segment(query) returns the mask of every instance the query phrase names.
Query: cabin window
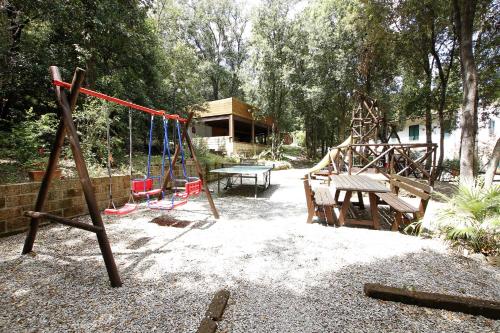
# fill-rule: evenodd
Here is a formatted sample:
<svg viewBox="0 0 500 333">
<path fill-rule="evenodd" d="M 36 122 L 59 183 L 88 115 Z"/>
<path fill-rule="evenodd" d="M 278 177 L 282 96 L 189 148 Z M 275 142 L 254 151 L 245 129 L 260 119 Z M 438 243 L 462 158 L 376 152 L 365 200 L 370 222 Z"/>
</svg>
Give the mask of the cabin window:
<svg viewBox="0 0 500 333">
<path fill-rule="evenodd" d="M 414 141 L 418 140 L 419 138 L 419 125 L 412 125 L 410 126 L 409 127 L 409 140 Z"/>
</svg>

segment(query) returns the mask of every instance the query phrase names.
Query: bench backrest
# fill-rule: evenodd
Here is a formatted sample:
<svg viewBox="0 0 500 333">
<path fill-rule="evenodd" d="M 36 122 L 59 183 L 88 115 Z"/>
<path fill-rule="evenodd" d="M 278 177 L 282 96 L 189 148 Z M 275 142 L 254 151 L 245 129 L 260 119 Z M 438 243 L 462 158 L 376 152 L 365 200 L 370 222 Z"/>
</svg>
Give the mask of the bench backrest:
<svg viewBox="0 0 500 333">
<path fill-rule="evenodd" d="M 399 175 L 391 175 L 390 183 L 391 189 L 394 193 L 398 194 L 400 188 L 420 198 L 421 199 L 420 206 L 420 210 L 422 214 L 424 213 L 428 202 L 431 196 L 433 189 L 431 186 L 424 184 L 418 182 Z"/>
</svg>

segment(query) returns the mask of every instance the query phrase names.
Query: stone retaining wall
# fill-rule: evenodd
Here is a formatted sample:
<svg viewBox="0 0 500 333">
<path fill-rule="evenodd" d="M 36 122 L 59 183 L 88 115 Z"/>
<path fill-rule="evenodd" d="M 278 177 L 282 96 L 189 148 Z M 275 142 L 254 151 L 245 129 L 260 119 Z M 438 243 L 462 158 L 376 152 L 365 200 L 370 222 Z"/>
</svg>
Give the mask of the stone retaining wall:
<svg viewBox="0 0 500 333">
<path fill-rule="evenodd" d="M 25 231 L 29 224 L 29 218 L 23 216 L 25 211 L 34 210 L 34 207 L 41 182 L 31 182 L 29 183 L 24 183 L 0 185 L 0 236 L 12 234 Z M 54 181 L 51 185 L 47 199 L 43 211 L 66 217 L 72 217 L 87 213 L 88 211 L 82 190 L 78 179 L 66 179 Z M 130 181 L 130 176 L 113 176 L 113 196 L 115 204 L 120 205 L 126 203 L 129 195 Z M 108 204 L 108 196 L 109 184 L 108 177 L 92 178 L 92 183 L 98 204 L 100 209 L 105 209 Z"/>
<path fill-rule="evenodd" d="M 41 182 L 24 183 L 0 185 L 0 237 L 25 231 L 28 227 L 30 219 L 23 216 L 25 211 L 33 210 Z M 43 211 L 57 215 L 67 217 L 73 217 L 88 213 L 86 202 L 78 179 L 65 179 L 52 182 L 46 202 Z M 115 205 L 120 206 L 127 202 L 129 197 L 130 181 L 130 176 L 113 176 L 113 198 Z M 108 205 L 109 177 L 101 177 L 99 178 L 93 178 L 92 182 L 99 208 L 103 211 Z M 208 173 L 208 171 L 221 165 L 213 165 L 211 166 L 203 166 L 204 177 L 206 181 L 211 181 L 216 180 L 216 176 Z M 197 176 L 195 167 L 193 163 L 187 163 L 186 167 L 188 176 Z M 183 172 L 180 165 L 177 165 L 175 172 L 176 177 L 183 178 Z M 153 174 L 158 174 L 160 168 L 153 168 Z M 48 223 L 44 219 L 42 223 Z"/>
</svg>

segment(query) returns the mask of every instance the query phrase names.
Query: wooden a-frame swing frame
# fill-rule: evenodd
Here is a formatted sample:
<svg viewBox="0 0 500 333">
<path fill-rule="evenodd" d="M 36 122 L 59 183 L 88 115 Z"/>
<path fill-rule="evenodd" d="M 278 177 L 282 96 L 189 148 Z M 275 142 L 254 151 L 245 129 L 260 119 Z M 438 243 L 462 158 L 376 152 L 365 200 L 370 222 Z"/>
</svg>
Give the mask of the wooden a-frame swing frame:
<svg viewBox="0 0 500 333">
<path fill-rule="evenodd" d="M 69 96 L 62 85 L 54 86 L 60 119 L 54 144 L 51 151 L 45 174 L 42 180 L 35 206 L 35 210 L 25 212 L 26 216 L 31 217 L 29 229 L 25 241 L 22 254 L 26 254 L 32 252 L 41 218 L 95 233 L 96 235 L 109 278 L 112 287 L 120 287 L 122 283 L 111 249 L 102 218 L 91 182 L 72 115 L 78 98 L 85 74 L 84 69 L 76 68 L 69 91 Z M 54 176 L 64 142 L 66 137 L 68 137 L 80 182 L 91 219 L 93 224 L 85 223 L 43 212 L 44 205 L 48 195 L 49 188 Z M 192 111 L 183 123 L 184 129 L 181 142 L 177 143 L 172 165 L 174 165 L 179 153 L 179 145 L 185 139 L 195 164 L 196 169 L 214 217 L 218 219 L 219 215 L 208 187 L 204 181 L 202 169 L 197 160 L 188 131 L 188 127 L 193 116 Z M 49 70 L 53 82 L 62 82 L 59 68 L 52 65 Z M 163 192 L 168 185 L 170 172 L 168 172 L 162 187 Z M 102 96 L 111 97 L 102 94 Z"/>
</svg>

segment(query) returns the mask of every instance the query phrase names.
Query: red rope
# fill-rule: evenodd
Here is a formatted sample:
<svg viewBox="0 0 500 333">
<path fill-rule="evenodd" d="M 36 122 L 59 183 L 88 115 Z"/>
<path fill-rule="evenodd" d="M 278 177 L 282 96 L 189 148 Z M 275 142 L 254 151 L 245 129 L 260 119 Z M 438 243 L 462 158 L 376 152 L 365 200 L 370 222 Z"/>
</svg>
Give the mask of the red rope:
<svg viewBox="0 0 500 333">
<path fill-rule="evenodd" d="M 154 115 L 158 116 L 162 116 L 169 119 L 173 119 L 178 120 L 181 122 L 186 122 L 186 119 L 179 116 L 180 115 L 169 114 L 162 110 L 157 110 L 146 107 L 130 102 L 114 97 L 85 88 L 80 88 L 80 92 L 85 94 L 91 96 L 102 99 L 121 105 L 138 110 Z M 71 88 L 71 84 L 69 83 L 57 80 L 53 80 L 53 85 L 63 87 L 69 90 Z"/>
</svg>

